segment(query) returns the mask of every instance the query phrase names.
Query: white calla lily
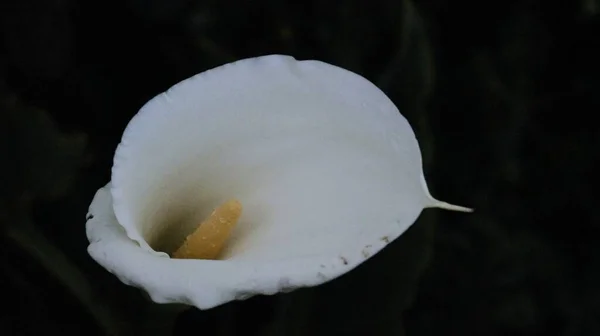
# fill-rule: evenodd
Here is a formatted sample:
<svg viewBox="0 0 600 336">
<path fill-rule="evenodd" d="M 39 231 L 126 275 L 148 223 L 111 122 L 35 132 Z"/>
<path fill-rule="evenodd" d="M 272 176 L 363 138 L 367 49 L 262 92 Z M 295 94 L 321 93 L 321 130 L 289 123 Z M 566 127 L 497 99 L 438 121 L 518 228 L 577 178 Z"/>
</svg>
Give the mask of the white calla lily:
<svg viewBox="0 0 600 336">
<path fill-rule="evenodd" d="M 436 200 L 429 194 L 423 175 L 420 149 L 411 127 L 388 97 L 373 84 L 359 75 L 319 61 L 298 61 L 289 56 L 273 55 L 238 61 L 201 73 L 178 84 L 148 102 L 130 122 L 116 151 L 111 182 L 98 191 L 90 207 L 87 224 L 90 256 L 126 284 L 144 289 L 154 301 L 161 303 L 183 303 L 206 309 L 234 300 L 244 299 L 257 294 L 272 294 L 325 283 L 351 270 L 372 256 L 410 227 L 424 208 L 435 207 L 461 211 L 471 210 Z M 230 199 L 238 199 L 244 210 L 217 260 L 176 259 L 169 256 L 213 209 Z"/>
</svg>

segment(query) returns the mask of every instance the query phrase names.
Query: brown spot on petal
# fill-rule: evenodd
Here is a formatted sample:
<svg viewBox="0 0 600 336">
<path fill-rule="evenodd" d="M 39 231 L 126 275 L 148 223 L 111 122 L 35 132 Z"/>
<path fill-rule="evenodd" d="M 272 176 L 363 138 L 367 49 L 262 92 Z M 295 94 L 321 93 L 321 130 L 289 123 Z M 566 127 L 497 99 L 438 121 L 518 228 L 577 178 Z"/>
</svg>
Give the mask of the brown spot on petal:
<svg viewBox="0 0 600 336">
<path fill-rule="evenodd" d="M 367 245 L 362 251 L 362 254 L 364 258 L 369 258 L 371 254 L 370 254 L 369 250 L 371 247 L 371 245 Z"/>
<path fill-rule="evenodd" d="M 384 236 L 380 239 L 386 243 L 389 243 L 390 241 L 389 237 L 388 236 Z"/>
</svg>

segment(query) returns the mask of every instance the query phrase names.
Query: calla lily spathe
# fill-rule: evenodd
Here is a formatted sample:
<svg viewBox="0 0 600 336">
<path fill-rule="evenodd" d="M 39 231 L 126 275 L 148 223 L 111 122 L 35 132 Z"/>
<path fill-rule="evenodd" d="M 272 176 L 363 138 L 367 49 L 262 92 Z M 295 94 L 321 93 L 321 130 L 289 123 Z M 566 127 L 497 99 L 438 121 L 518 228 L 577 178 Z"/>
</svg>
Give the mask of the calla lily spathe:
<svg viewBox="0 0 600 336">
<path fill-rule="evenodd" d="M 259 294 L 273 294 L 327 282 L 351 270 L 374 255 L 410 227 L 425 207 L 470 211 L 434 199 L 428 191 L 423 175 L 419 146 L 411 127 L 389 98 L 368 80 L 344 69 L 318 61 L 299 61 L 289 56 L 271 55 L 238 61 L 207 71 L 183 81 L 148 102 L 130 122 L 116 151 L 111 182 L 98 191 L 90 207 L 87 229 L 90 256 L 127 284 L 144 289 L 154 301 L 184 303 L 204 309 Z M 173 259 L 166 253 L 174 250 L 215 207 L 231 198 L 238 199 L 245 209 L 219 260 Z"/>
</svg>

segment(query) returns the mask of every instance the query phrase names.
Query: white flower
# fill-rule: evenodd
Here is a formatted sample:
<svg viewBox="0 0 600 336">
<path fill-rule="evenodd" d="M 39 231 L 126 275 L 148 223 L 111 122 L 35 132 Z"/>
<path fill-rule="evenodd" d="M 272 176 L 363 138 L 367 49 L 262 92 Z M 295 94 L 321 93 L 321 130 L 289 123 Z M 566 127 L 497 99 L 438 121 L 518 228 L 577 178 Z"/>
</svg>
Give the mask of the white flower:
<svg viewBox="0 0 600 336">
<path fill-rule="evenodd" d="M 115 155 L 111 182 L 98 191 L 90 207 L 87 224 L 90 256 L 126 284 L 144 289 L 156 303 L 179 302 L 206 309 L 234 300 L 241 300 L 257 294 L 272 294 L 324 283 L 352 270 L 399 236 L 414 222 L 424 208 L 433 207 L 466 211 L 471 210 L 435 200 L 429 193 L 423 176 L 420 149 L 411 127 L 384 93 L 363 77 L 337 67 L 317 61 L 298 61 L 288 56 L 273 55 L 238 61 L 207 71 L 182 82 L 148 102 L 130 122 Z M 238 199 L 243 206 L 243 213 L 217 260 L 171 258 L 166 252 L 175 251 L 183 241 L 213 209 L 229 199 Z"/>
</svg>

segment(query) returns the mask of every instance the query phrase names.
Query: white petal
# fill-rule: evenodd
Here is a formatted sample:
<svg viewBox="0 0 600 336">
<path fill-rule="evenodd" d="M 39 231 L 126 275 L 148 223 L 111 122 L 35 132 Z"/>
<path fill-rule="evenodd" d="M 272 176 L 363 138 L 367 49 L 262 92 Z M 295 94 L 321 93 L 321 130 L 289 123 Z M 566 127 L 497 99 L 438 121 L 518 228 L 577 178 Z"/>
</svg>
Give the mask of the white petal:
<svg viewBox="0 0 600 336">
<path fill-rule="evenodd" d="M 113 169 L 111 195 L 101 189 L 90 211 L 96 217 L 88 222 L 91 255 L 101 264 L 129 284 L 144 288 L 156 302 L 183 302 L 206 308 L 253 294 L 271 294 L 291 288 L 317 285 L 343 274 L 367 259 L 405 231 L 426 207 L 467 210 L 432 199 L 424 181 L 418 144 L 410 125 L 384 93 L 364 78 L 343 69 L 317 61 L 297 61 L 291 57 L 275 55 L 239 61 L 205 72 L 182 82 L 147 103 L 131 121 L 116 152 Z M 159 250 L 174 249 L 214 207 L 231 198 L 239 198 L 245 209 L 221 261 L 173 260 Z M 99 219 L 93 212 L 109 214 Z M 110 213 L 111 202 L 116 218 Z"/>
</svg>

